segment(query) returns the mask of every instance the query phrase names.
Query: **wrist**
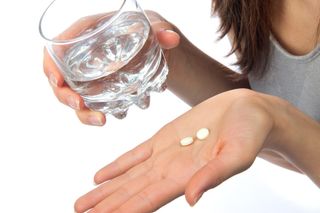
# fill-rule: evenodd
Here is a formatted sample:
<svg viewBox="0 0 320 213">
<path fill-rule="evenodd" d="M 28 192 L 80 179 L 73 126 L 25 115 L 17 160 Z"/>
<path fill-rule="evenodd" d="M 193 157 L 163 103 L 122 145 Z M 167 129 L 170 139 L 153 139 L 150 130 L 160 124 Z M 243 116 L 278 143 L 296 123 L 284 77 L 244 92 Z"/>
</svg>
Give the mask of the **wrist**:
<svg viewBox="0 0 320 213">
<path fill-rule="evenodd" d="M 263 149 L 271 150 L 280 154 L 284 152 L 285 143 L 288 141 L 291 141 L 295 132 L 292 119 L 290 115 L 292 108 L 291 104 L 284 100 L 280 98 L 273 96 L 262 94 L 260 95 L 264 96 L 265 109 L 268 110 L 269 114 L 273 121 L 273 126 L 265 143 L 264 144 Z"/>
<path fill-rule="evenodd" d="M 282 100 L 282 104 L 278 105 L 279 109 L 276 110 L 275 117 L 274 128 L 272 131 L 272 136 L 270 141 L 266 144 L 266 148 L 270 149 L 276 152 L 310 178 L 320 187 L 320 176 L 319 163 L 320 159 L 319 155 L 320 147 L 320 124 L 290 104 Z"/>
</svg>

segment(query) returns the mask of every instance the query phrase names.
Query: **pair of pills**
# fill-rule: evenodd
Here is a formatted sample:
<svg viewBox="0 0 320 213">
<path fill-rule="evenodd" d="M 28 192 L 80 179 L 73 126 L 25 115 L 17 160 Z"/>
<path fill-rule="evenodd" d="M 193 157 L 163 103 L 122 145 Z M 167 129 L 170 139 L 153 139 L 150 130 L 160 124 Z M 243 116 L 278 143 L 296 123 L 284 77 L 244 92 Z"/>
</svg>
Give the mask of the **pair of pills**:
<svg viewBox="0 0 320 213">
<path fill-rule="evenodd" d="M 203 128 L 199 129 L 196 133 L 196 138 L 199 140 L 204 140 L 208 137 L 210 133 L 209 129 L 205 128 Z M 194 137 L 190 136 L 188 137 L 186 137 L 180 140 L 180 145 L 182 146 L 186 146 L 190 145 L 194 143 Z"/>
</svg>

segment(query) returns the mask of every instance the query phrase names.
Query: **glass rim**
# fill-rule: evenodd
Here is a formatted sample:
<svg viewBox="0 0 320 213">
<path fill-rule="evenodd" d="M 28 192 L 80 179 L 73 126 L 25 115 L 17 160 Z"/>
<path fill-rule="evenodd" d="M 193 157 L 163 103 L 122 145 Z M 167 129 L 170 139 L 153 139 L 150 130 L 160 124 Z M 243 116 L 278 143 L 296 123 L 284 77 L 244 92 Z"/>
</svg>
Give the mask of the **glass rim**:
<svg viewBox="0 0 320 213">
<path fill-rule="evenodd" d="M 108 26 L 119 16 L 122 11 L 127 0 L 122 0 L 122 3 L 120 7 L 112 17 L 107 21 L 103 24 L 97 28 L 90 32 L 71 39 L 61 39 L 49 38 L 44 34 L 42 25 L 43 23 L 44 18 L 48 11 L 57 0 L 53 0 L 47 7 L 42 14 L 40 18 L 39 24 L 38 26 L 39 32 L 41 36 L 44 40 L 53 44 L 59 45 L 63 45 L 75 43 L 89 38 L 97 34 L 103 30 Z M 133 0 L 135 1 L 137 0 Z"/>
</svg>

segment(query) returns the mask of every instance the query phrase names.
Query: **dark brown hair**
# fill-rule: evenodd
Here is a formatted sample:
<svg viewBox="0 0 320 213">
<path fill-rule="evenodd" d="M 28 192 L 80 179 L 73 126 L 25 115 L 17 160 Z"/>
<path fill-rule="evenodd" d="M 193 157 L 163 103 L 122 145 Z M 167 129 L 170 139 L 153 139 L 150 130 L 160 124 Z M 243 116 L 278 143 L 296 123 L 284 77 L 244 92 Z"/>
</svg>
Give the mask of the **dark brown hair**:
<svg viewBox="0 0 320 213">
<path fill-rule="evenodd" d="M 230 54 L 237 52 L 238 60 L 236 64 L 240 66 L 243 78 L 250 72 L 258 77 L 262 75 L 266 65 L 269 52 L 269 39 L 271 27 L 271 11 L 270 0 L 212 0 L 213 13 L 217 13 L 221 21 L 220 29 L 221 34 L 220 38 L 222 38 L 232 30 L 233 34 L 233 40 L 232 49 Z"/>
<path fill-rule="evenodd" d="M 213 14 L 217 13 L 220 18 L 221 23 L 219 30 L 221 33 L 220 40 L 231 31 L 233 36 L 232 40 L 233 40 L 232 48 L 230 54 L 236 53 L 238 57 L 238 60 L 236 64 L 240 66 L 242 74 L 240 78 L 244 78 L 250 73 L 256 77 L 260 77 L 262 76 L 268 62 L 270 47 L 269 41 L 271 29 L 271 12 L 272 14 L 271 0 L 212 0 L 212 8 Z M 319 23 L 317 29 L 315 44 L 317 45 L 320 34 L 320 16 L 319 19 Z M 234 76 L 239 79 L 238 75 Z"/>
</svg>

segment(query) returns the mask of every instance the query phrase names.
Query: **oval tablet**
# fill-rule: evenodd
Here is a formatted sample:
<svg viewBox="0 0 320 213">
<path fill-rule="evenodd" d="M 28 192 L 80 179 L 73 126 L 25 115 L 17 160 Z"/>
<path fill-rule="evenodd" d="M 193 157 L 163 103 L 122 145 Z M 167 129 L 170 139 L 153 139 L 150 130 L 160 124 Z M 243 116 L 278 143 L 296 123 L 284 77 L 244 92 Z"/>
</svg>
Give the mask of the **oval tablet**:
<svg viewBox="0 0 320 213">
<path fill-rule="evenodd" d="M 180 142 L 181 146 L 186 146 L 191 145 L 194 141 L 193 137 L 189 136 L 191 137 L 187 137 L 182 139 L 181 140 Z"/>
<path fill-rule="evenodd" d="M 209 133 L 209 129 L 205 128 L 202 128 L 198 130 L 196 134 L 197 139 L 202 140 L 206 139 L 209 135 L 210 131 Z"/>
</svg>

